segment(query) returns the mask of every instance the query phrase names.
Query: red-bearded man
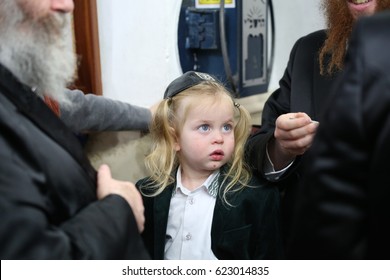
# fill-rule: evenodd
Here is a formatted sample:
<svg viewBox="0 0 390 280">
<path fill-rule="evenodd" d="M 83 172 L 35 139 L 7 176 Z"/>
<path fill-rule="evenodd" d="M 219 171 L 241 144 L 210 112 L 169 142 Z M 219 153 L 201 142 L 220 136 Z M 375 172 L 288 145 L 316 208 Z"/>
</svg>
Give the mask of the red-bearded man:
<svg viewBox="0 0 390 280">
<path fill-rule="evenodd" d="M 322 6 L 326 18 L 327 28 L 312 33 L 299 39 L 295 44 L 291 52 L 288 64 L 284 74 L 279 83 L 280 87 L 274 91 L 265 104 L 262 115 L 262 126 L 259 132 L 251 137 L 246 148 L 248 161 L 255 173 L 274 184 L 280 189 L 282 197 L 282 216 L 284 236 L 286 245 L 289 243 L 293 210 L 302 176 L 302 161 L 305 161 L 305 153 L 310 147 L 321 120 L 321 112 L 333 86 L 343 70 L 343 63 L 352 27 L 357 18 L 390 8 L 390 0 L 324 0 Z"/>
</svg>

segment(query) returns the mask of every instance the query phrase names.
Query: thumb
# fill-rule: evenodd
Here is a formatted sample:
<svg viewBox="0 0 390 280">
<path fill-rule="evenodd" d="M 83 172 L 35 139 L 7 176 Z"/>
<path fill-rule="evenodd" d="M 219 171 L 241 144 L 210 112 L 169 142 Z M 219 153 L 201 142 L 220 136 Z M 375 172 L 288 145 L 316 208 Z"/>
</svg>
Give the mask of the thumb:
<svg viewBox="0 0 390 280">
<path fill-rule="evenodd" d="M 302 112 L 295 112 L 294 114 L 293 112 L 293 117 L 296 118 L 301 118 L 308 117 L 308 115 L 306 113 Z"/>
<path fill-rule="evenodd" d="M 104 164 L 100 166 L 98 170 L 98 178 L 97 176 L 98 181 L 98 185 L 104 185 L 105 183 L 106 182 L 112 179 L 112 177 L 110 169 L 108 165 Z"/>
</svg>

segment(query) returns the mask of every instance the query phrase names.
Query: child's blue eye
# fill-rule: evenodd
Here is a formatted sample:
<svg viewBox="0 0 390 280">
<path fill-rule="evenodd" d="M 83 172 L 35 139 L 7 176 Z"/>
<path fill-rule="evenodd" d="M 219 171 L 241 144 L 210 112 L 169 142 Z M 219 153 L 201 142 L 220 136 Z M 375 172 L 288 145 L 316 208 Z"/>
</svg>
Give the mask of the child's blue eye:
<svg viewBox="0 0 390 280">
<path fill-rule="evenodd" d="M 205 132 L 210 130 L 210 126 L 208 124 L 204 124 L 200 126 L 199 129 L 201 131 Z"/>
<path fill-rule="evenodd" d="M 230 124 L 226 124 L 223 126 L 223 130 L 225 131 L 229 131 L 233 130 L 233 126 Z"/>
</svg>

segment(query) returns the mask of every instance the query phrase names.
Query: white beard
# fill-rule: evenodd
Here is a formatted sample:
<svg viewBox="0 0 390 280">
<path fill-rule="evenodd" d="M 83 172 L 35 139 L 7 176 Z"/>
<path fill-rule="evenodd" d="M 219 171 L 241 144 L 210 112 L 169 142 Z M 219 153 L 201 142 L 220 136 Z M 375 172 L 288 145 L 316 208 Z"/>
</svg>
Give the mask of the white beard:
<svg viewBox="0 0 390 280">
<path fill-rule="evenodd" d="M 0 0 L 0 62 L 10 71 L 23 83 L 34 89 L 39 96 L 48 96 L 62 103 L 67 103 L 65 91 L 65 87 L 74 80 L 76 67 L 76 57 L 71 43 L 71 38 L 70 15 L 49 15 L 44 18 L 34 19 L 25 14 L 17 4 L 15 0 Z"/>
</svg>

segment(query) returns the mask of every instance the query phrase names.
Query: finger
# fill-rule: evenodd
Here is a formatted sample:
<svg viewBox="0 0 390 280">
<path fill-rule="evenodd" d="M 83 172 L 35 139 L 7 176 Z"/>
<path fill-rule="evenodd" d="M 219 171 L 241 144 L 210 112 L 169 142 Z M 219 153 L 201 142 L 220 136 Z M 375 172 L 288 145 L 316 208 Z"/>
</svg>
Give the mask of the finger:
<svg viewBox="0 0 390 280">
<path fill-rule="evenodd" d="M 291 118 L 307 118 L 311 119 L 310 118 L 306 113 L 302 112 L 296 112 L 294 113 L 290 113 L 289 116 Z"/>
<path fill-rule="evenodd" d="M 283 115 L 279 116 L 276 120 L 276 128 L 282 129 L 283 130 L 288 131 L 299 128 L 306 125 L 310 123 L 310 119 L 308 116 L 303 113 L 290 113 Z M 298 114 L 304 114 L 299 117 L 298 118 Z"/>
<path fill-rule="evenodd" d="M 305 125 L 313 121 L 311 119 L 306 113 L 298 112 L 296 113 L 290 113 L 286 115 L 288 115 L 288 119 L 292 121 L 297 124 L 301 125 Z"/>
<path fill-rule="evenodd" d="M 103 184 L 108 181 L 112 179 L 111 172 L 109 166 L 105 164 L 104 164 L 100 166 L 98 170 L 98 184 Z"/>
</svg>

